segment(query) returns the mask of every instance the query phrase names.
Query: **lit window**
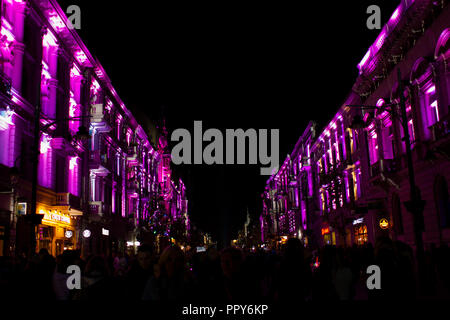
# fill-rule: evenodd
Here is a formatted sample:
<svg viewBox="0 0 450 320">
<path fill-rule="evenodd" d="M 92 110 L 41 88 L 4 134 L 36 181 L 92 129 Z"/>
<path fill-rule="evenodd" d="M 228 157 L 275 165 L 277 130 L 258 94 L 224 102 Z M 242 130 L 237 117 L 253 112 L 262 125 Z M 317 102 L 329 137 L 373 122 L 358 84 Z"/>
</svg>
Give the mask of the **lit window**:
<svg viewBox="0 0 450 320">
<path fill-rule="evenodd" d="M 371 165 L 377 162 L 378 160 L 378 145 L 377 134 L 375 128 L 373 128 L 369 133 L 368 137 L 369 151 L 370 163 Z"/>
<path fill-rule="evenodd" d="M 436 89 L 435 85 L 430 81 L 424 88 L 422 97 L 421 102 L 421 111 L 423 122 L 425 138 L 429 139 L 431 132 L 429 129 L 429 127 L 440 121 L 439 120 L 439 113 Z"/>
</svg>

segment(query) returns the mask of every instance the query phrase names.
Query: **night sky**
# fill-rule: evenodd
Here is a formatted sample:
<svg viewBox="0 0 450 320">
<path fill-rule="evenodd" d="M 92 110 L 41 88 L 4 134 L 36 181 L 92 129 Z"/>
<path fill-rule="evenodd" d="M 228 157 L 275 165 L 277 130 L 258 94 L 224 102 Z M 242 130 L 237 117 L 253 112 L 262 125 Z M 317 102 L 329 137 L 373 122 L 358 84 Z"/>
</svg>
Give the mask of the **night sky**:
<svg viewBox="0 0 450 320">
<path fill-rule="evenodd" d="M 276 3 L 264 4 L 257 2 L 235 3 L 214 1 L 177 4 L 171 3 L 164 7 L 142 1 L 125 1 L 59 0 L 63 10 L 73 3 L 81 7 L 81 28 L 78 32 L 92 54 L 98 58 L 109 76 L 119 95 L 131 111 L 139 109 L 155 120 L 160 119 L 163 110 L 169 132 L 177 128 L 187 128 L 193 136 L 193 120 L 203 120 L 203 131 L 209 128 L 219 128 L 225 135 L 225 129 L 274 128 L 280 129 L 280 165 L 291 151 L 309 120 L 317 120 L 321 125 L 330 120 L 348 94 L 357 75 L 357 65 L 378 35 L 380 30 L 368 30 L 366 25 L 368 5 L 380 5 L 383 25 L 401 1 L 358 0 L 350 1 L 312 1 L 306 6 L 303 1 L 296 6 Z M 268 176 L 259 176 L 259 165 L 179 165 L 174 170 L 187 184 L 191 222 L 199 228 L 212 234 L 214 240 L 228 244 L 243 225 L 247 209 L 256 220 L 261 211 L 261 196 Z"/>
</svg>

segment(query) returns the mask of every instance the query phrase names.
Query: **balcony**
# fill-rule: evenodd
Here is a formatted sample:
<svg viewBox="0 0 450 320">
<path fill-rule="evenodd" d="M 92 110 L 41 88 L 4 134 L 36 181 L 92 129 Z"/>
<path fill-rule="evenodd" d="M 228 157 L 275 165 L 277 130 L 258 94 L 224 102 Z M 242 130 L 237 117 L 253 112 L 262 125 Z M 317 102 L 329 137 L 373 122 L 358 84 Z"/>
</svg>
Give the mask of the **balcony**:
<svg viewBox="0 0 450 320">
<path fill-rule="evenodd" d="M 382 159 L 370 166 L 370 174 L 371 178 L 373 178 L 377 177 L 381 174 L 390 173 L 394 173 L 398 171 L 399 169 L 399 165 L 398 160 L 394 159 Z"/>
<path fill-rule="evenodd" d="M 128 180 L 126 184 L 127 190 L 127 191 L 132 193 L 140 191 L 139 190 L 139 185 L 137 181 L 133 180 L 129 181 Z"/>
<path fill-rule="evenodd" d="M 103 203 L 102 201 L 92 201 L 90 202 L 89 203 L 89 212 L 91 215 L 100 216 L 100 217 L 103 216 L 104 212 L 104 208 Z"/>
<path fill-rule="evenodd" d="M 139 162 L 139 158 L 138 149 L 137 145 L 130 145 L 127 151 L 127 161 L 131 163 L 132 164 L 138 164 Z"/>
<path fill-rule="evenodd" d="M 91 106 L 91 125 L 99 132 L 107 132 L 111 131 L 111 119 L 109 113 L 104 111 L 104 105 L 102 104 L 94 104 L 92 105 Z"/>
<path fill-rule="evenodd" d="M 91 151 L 89 155 L 89 169 L 96 169 L 100 168 L 101 162 L 100 154 L 99 150 L 93 150 L 95 151 Z"/>
<path fill-rule="evenodd" d="M 5 97 L 9 99 L 11 96 L 11 79 L 7 78 L 1 71 L 0 76 L 0 94 Z"/>
<path fill-rule="evenodd" d="M 431 126 L 430 127 L 431 132 L 433 141 L 437 141 L 442 139 L 448 137 L 450 132 L 450 124 L 449 126 L 450 118 L 450 114 L 448 114 L 442 119 L 438 122 Z"/>
<path fill-rule="evenodd" d="M 57 193 L 56 196 L 56 200 L 55 205 L 58 206 L 69 206 L 78 209 L 82 208 L 81 207 L 81 202 L 79 197 L 74 195 L 70 193 Z"/>
</svg>

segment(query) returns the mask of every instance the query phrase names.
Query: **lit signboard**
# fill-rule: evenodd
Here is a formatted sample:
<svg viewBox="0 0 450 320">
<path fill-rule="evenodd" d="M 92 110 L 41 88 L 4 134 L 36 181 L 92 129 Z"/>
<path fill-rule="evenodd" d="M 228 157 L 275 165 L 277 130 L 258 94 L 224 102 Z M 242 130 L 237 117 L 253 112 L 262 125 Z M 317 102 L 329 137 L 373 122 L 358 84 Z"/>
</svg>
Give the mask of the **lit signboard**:
<svg viewBox="0 0 450 320">
<path fill-rule="evenodd" d="M 330 233 L 329 227 L 325 227 L 327 228 L 322 228 L 321 231 L 322 235 L 329 233 Z"/>
<path fill-rule="evenodd" d="M 91 231 L 87 229 L 86 228 L 83 232 L 83 237 L 88 238 L 91 236 Z"/>
<path fill-rule="evenodd" d="M 27 203 L 25 202 L 19 202 L 17 205 L 17 214 L 20 215 L 26 215 L 27 209 Z"/>
<path fill-rule="evenodd" d="M 48 213 L 44 213 L 43 221 L 51 222 L 56 223 L 60 223 L 71 224 L 71 219 L 70 217 L 56 212 L 52 213 L 53 212 L 46 212 Z"/>
<path fill-rule="evenodd" d="M 387 229 L 389 227 L 389 223 L 387 219 L 386 218 L 382 218 L 381 220 L 380 218 L 379 225 L 381 229 Z"/>
</svg>

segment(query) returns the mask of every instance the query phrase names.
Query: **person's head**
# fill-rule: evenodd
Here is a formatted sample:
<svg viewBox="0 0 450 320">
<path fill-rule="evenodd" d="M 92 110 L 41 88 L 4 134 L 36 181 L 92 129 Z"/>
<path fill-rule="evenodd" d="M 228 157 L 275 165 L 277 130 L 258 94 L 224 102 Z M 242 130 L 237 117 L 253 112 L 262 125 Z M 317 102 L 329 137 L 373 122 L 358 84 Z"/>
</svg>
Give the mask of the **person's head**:
<svg viewBox="0 0 450 320">
<path fill-rule="evenodd" d="M 73 258 L 70 252 L 71 251 L 65 250 L 67 251 L 63 251 L 63 253 L 57 256 L 56 260 L 57 266 L 57 271 L 60 273 L 66 273 L 67 269 L 69 265 L 73 264 Z"/>
<path fill-rule="evenodd" d="M 138 263 L 141 268 L 145 270 L 149 270 L 151 268 L 152 264 L 152 250 L 150 246 L 143 244 L 145 245 L 141 245 L 138 249 L 137 258 Z"/>
<path fill-rule="evenodd" d="M 87 263 L 85 271 L 88 276 L 100 277 L 104 277 L 108 275 L 108 270 L 107 265 L 104 259 L 100 256 L 93 256 Z"/>
<path fill-rule="evenodd" d="M 181 274 L 184 270 L 184 265 L 185 261 L 183 251 L 177 246 L 167 246 L 164 250 L 160 257 L 158 264 L 159 270 L 160 272 L 166 274 L 170 278 L 177 274 Z"/>
<path fill-rule="evenodd" d="M 223 273 L 227 278 L 231 278 L 233 277 L 240 272 L 242 263 L 243 261 L 243 257 L 242 253 L 239 249 L 231 247 L 224 249 L 221 253 L 221 265 Z"/>
</svg>

